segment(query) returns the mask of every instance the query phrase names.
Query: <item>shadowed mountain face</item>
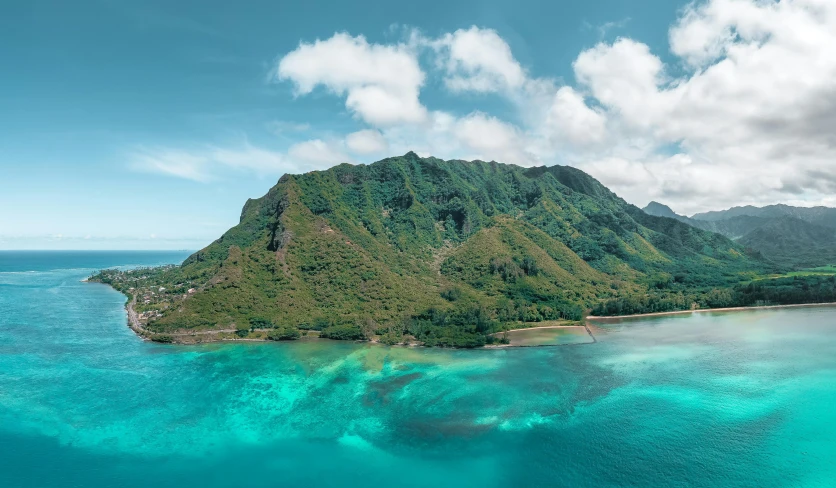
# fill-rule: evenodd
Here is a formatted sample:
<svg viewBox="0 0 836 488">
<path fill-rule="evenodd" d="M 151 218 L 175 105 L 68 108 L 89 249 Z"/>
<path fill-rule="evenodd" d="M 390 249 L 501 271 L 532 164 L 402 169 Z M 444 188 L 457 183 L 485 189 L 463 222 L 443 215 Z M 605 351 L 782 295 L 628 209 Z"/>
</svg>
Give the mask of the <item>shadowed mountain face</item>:
<svg viewBox="0 0 836 488">
<path fill-rule="evenodd" d="M 489 320 L 506 321 L 580 317 L 583 310 L 602 300 L 641 291 L 663 280 L 693 287 L 723 286 L 740 281 L 742 273 L 765 269 L 763 263 L 746 256 L 743 247 L 723 237 L 672 220 L 654 217 L 625 202 L 589 175 L 571 167 L 527 168 L 490 162 L 446 161 L 409 154 L 368 165 L 340 165 L 328 170 L 285 176 L 262 198 L 246 202 L 239 223 L 211 245 L 190 257 L 176 272 L 179 280 L 202 284 L 196 294 L 152 324 L 158 329 L 227 327 L 253 316 L 266 317 L 275 323 L 310 324 L 322 316 L 381 322 L 443 310 L 454 314 L 475 304 Z"/>
<path fill-rule="evenodd" d="M 652 201 L 644 210 L 651 215 L 659 215 L 674 218 L 700 229 L 719 233 L 761 253 L 764 257 L 781 265 L 799 268 L 822 266 L 836 262 L 836 209 L 824 207 L 803 208 L 784 205 L 774 205 L 760 208 L 751 206 L 735 207 L 727 210 L 702 213 L 689 218 L 675 214 L 669 207 Z"/>
<path fill-rule="evenodd" d="M 748 247 L 759 250 L 764 256 L 778 263 L 786 263 L 799 267 L 816 267 L 836 263 L 836 229 L 812 224 L 797 218 L 787 216 L 767 219 L 767 222 L 741 237 L 738 242 Z"/>
<path fill-rule="evenodd" d="M 691 220 L 687 217 L 681 216 L 677 214 L 668 206 L 655 201 L 651 201 L 643 210 L 650 215 L 662 217 L 674 218 L 685 222 L 689 222 Z"/>
</svg>

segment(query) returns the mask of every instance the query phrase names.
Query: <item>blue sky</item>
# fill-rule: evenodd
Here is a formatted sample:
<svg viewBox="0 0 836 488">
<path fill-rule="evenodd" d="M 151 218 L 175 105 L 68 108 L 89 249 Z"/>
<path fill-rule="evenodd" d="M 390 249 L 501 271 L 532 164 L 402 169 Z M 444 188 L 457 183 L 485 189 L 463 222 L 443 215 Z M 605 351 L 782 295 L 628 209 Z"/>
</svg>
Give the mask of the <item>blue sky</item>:
<svg viewBox="0 0 836 488">
<path fill-rule="evenodd" d="M 654 197 L 685 213 L 741 203 L 829 203 L 832 144 L 813 127 L 823 117 L 804 101 L 828 99 L 833 90 L 824 78 L 835 65 L 825 58 L 815 78 L 778 113 L 752 113 L 742 124 L 750 129 L 730 140 L 732 129 L 716 134 L 743 89 L 754 94 L 745 107 L 775 98 L 766 85 L 793 88 L 793 80 L 749 86 L 752 79 L 774 76 L 796 38 L 771 46 L 788 35 L 777 19 L 786 18 L 792 28 L 832 31 L 833 9 L 810 10 L 813 0 L 760 5 L 746 0 L 719 0 L 692 4 L 662 0 L 566 2 L 402 2 L 52 1 L 5 1 L 0 9 L 0 59 L 4 64 L 0 97 L 0 249 L 194 249 L 202 247 L 235 223 L 245 199 L 260 196 L 284 173 L 326 168 L 341 161 L 364 163 L 411 150 L 443 157 L 495 159 L 525 165 L 572 164 L 590 172 L 630 201 L 642 205 Z M 766 163 L 750 151 L 763 151 L 779 170 L 758 172 Z M 749 48 L 759 62 L 746 65 L 735 51 Z M 800 63 L 817 58 L 817 49 L 794 54 Z M 745 148 L 752 141 L 781 141 L 781 146 Z M 707 98 L 704 105 L 688 99 L 693 92 Z M 802 170 L 784 173 L 782 167 L 803 164 Z"/>
</svg>

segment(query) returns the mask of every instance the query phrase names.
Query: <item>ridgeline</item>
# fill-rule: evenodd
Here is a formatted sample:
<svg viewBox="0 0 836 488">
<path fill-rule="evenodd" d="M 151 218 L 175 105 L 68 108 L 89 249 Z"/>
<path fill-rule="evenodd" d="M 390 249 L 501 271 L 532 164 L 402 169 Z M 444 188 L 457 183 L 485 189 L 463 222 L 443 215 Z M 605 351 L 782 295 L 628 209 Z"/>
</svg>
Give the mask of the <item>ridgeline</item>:
<svg viewBox="0 0 836 488">
<path fill-rule="evenodd" d="M 784 205 L 774 205 L 763 207 L 743 206 L 721 211 L 708 212 L 687 217 L 676 214 L 668 206 L 652 201 L 644 210 L 652 215 L 674 218 L 695 227 L 724 235 L 760 254 L 780 266 L 798 269 L 821 267 L 836 263 L 836 209 L 824 207 L 801 208 Z"/>
</svg>

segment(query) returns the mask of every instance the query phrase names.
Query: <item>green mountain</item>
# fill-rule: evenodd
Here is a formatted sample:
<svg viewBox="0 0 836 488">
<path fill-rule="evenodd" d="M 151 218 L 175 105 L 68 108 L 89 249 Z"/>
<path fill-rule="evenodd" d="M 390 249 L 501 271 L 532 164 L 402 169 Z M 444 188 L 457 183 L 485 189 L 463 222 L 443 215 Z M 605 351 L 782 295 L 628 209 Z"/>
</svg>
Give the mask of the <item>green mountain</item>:
<svg viewBox="0 0 836 488">
<path fill-rule="evenodd" d="M 766 222 L 746 234 L 737 241 L 743 245 L 759 251 L 767 258 L 778 263 L 785 263 L 797 268 L 808 268 L 828 265 L 836 262 L 836 229 L 813 224 L 794 217 L 784 216 L 784 217 L 768 218 Z"/>
<path fill-rule="evenodd" d="M 678 215 L 668 206 L 655 201 L 651 201 L 643 210 L 650 215 L 661 217 L 673 218 L 678 220 L 685 221 L 691 221 L 688 217 Z"/>
<path fill-rule="evenodd" d="M 675 214 L 669 207 L 652 201 L 644 210 L 646 213 L 673 218 L 703 230 L 720 233 L 760 253 L 766 258 L 778 264 L 798 269 L 828 265 L 836 262 L 836 209 L 824 207 L 803 208 L 784 205 L 775 205 L 764 207 L 747 206 L 697 214 L 690 218 Z"/>
<path fill-rule="evenodd" d="M 567 166 L 527 168 L 493 162 L 446 161 L 409 154 L 366 165 L 343 164 L 324 171 L 284 176 L 262 198 L 246 201 L 238 224 L 206 248 L 195 253 L 179 267 L 123 273 L 105 272 L 93 278 L 110 283 L 136 299 L 141 322 L 147 332 L 169 337 L 194 331 L 228 331 L 274 327 L 291 335 L 298 329 L 320 330 L 325 337 L 356 338 L 377 334 L 393 341 L 407 333 L 428 345 L 474 346 L 493 340 L 489 333 L 543 320 L 580 319 L 587 310 L 610 314 L 735 304 L 731 288 L 772 270 L 772 264 L 746 253 L 744 246 L 715 233 L 703 231 L 673 219 L 652 216 L 619 198 L 591 176 Z"/>
<path fill-rule="evenodd" d="M 653 201 L 643 208 L 643 211 L 651 215 L 663 217 L 673 218 L 692 226 L 700 229 L 718 233 L 734 240 L 741 238 L 749 232 L 757 228 L 766 223 L 769 219 L 765 217 L 733 213 L 729 214 L 724 218 L 715 218 L 703 220 L 676 214 L 669 206 Z"/>
</svg>

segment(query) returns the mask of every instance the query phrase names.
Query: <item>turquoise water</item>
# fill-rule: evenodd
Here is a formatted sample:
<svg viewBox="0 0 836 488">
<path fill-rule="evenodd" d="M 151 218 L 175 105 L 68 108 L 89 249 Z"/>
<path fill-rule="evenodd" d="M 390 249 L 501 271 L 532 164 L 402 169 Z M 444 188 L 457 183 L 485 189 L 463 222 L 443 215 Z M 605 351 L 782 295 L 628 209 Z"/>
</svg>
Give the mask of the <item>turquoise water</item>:
<svg viewBox="0 0 836 488">
<path fill-rule="evenodd" d="M 186 254 L 120 253 L 0 253 L 0 486 L 9 487 L 432 486 L 832 487 L 836 472 L 836 308 L 817 308 L 673 317 L 602 325 L 595 330 L 597 343 L 558 347 L 470 351 L 405 349 L 330 342 L 169 346 L 140 342 L 125 325 L 124 297 L 105 286 L 79 282 L 95 268 L 118 265 L 145 265 L 182 260 Z"/>
</svg>

